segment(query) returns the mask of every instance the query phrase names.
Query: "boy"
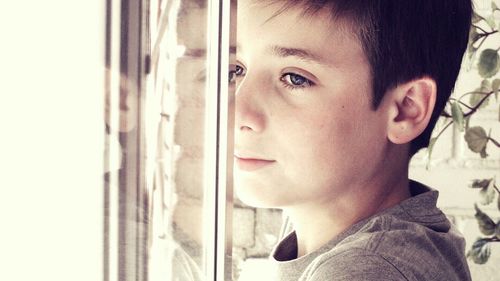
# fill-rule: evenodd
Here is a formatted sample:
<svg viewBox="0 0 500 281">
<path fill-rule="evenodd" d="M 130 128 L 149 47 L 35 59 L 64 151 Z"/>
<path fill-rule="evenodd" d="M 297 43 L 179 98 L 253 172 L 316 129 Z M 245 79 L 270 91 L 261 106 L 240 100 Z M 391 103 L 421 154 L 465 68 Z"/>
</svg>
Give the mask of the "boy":
<svg viewBox="0 0 500 281">
<path fill-rule="evenodd" d="M 464 240 L 436 206 L 438 192 L 408 179 L 408 162 L 420 148 L 427 146 L 432 129 L 454 86 L 467 43 L 472 10 L 471 0 L 351 0 L 325 1 L 245 0 L 238 3 L 237 63 L 230 76 L 236 80 L 235 157 L 235 186 L 240 198 L 252 206 L 282 208 L 293 224 L 293 230 L 277 244 L 271 257 L 277 280 L 471 280 L 464 254 Z"/>
</svg>

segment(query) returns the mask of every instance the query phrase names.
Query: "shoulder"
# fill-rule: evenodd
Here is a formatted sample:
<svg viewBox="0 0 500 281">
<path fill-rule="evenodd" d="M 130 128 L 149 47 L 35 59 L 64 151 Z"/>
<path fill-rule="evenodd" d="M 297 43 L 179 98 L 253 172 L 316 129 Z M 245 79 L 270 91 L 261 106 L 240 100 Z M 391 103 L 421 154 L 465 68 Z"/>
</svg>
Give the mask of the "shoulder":
<svg viewBox="0 0 500 281">
<path fill-rule="evenodd" d="M 354 248 L 340 252 L 332 253 L 328 253 L 314 261 L 305 273 L 305 280 L 323 281 L 324 280 L 338 280 L 361 281 L 382 280 L 409 281 L 399 270 L 399 269 L 381 255 L 362 249 Z"/>
<path fill-rule="evenodd" d="M 437 230 L 418 223 L 402 220 L 389 215 L 376 218 L 368 223 L 356 233 L 346 238 L 323 254 L 317 257 L 307 270 L 308 277 L 304 280 L 332 280 L 332 275 L 337 280 L 445 280 L 469 280 L 467 265 L 464 255 L 463 239 L 455 233 L 453 228 Z"/>
</svg>

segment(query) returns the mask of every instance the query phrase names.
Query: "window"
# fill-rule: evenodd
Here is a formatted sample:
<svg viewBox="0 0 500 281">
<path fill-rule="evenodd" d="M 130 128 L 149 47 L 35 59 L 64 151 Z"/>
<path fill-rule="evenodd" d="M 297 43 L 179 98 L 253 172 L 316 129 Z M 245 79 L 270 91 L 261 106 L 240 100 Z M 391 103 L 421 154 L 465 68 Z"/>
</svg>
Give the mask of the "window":
<svg viewBox="0 0 500 281">
<path fill-rule="evenodd" d="M 231 184 L 232 166 L 230 93 L 228 86 L 230 3 L 226 1 L 172 1 L 162 0 L 140 1 L 107 1 L 106 99 L 106 156 L 104 232 L 105 280 L 231 280 L 231 207 L 232 189 Z"/>
</svg>

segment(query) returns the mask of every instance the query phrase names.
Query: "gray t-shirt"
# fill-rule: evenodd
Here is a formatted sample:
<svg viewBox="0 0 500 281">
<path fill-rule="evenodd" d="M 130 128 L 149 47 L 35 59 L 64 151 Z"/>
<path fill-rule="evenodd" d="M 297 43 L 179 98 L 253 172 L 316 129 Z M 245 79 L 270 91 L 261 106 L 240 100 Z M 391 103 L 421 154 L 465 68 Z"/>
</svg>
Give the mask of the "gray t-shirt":
<svg viewBox="0 0 500 281">
<path fill-rule="evenodd" d="M 344 280 L 349 281 L 372 280 L 407 280 L 414 281 L 437 280 L 456 281 L 471 280 L 470 274 L 464 253 L 465 242 L 463 238 L 446 217 L 436 206 L 438 192 L 420 184 L 412 181 L 411 186 L 412 197 L 391 208 L 357 223 L 333 239 L 316 251 L 297 258 L 297 238 L 293 231 L 279 242 L 271 254 L 270 261 L 274 270 L 274 280 L 292 280 L 309 281 Z"/>
</svg>

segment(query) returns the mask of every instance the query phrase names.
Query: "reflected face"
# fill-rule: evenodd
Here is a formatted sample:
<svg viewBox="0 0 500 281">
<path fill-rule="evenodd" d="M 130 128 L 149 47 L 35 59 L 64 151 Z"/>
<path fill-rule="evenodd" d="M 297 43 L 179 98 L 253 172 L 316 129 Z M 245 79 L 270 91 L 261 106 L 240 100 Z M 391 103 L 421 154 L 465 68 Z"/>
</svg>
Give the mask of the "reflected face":
<svg viewBox="0 0 500 281">
<path fill-rule="evenodd" d="M 291 9 L 276 15 L 281 6 L 262 4 L 257 1 L 238 1 L 237 58 L 238 63 L 235 67 L 236 91 L 235 148 L 235 187 L 240 199 L 251 205 L 267 207 L 283 207 L 324 202 L 330 202 L 354 185 L 361 186 L 368 183 L 375 176 L 386 145 L 386 111 L 380 110 L 374 111 L 371 107 L 370 67 L 360 44 L 355 35 L 351 34 L 347 25 L 333 20 L 323 11 L 312 17 L 303 16 L 300 9 Z"/>
<path fill-rule="evenodd" d="M 205 27 L 202 23 L 206 20 L 207 9 L 192 8 L 186 13 L 181 15 L 177 25 L 178 39 L 178 46 L 184 50 L 180 54 L 179 52 L 176 67 L 176 81 L 175 90 L 179 109 L 176 116 L 176 122 L 177 128 L 175 132 L 176 142 L 184 145 L 188 144 L 197 146 L 203 143 L 200 139 L 203 135 L 203 119 L 205 103 L 206 40 Z"/>
<path fill-rule="evenodd" d="M 105 94 L 105 122 L 110 128 L 112 130 L 120 132 L 129 132 L 136 128 L 137 124 L 137 102 L 138 96 L 134 93 L 129 92 L 133 87 L 130 83 L 134 83 L 128 79 L 124 74 L 120 74 L 120 96 L 115 98 L 118 98 L 118 111 L 112 108 L 110 98 L 110 94 Z M 118 124 L 113 124 L 110 119 L 110 114 L 118 114 Z M 105 71 L 109 72 L 109 68 Z"/>
<path fill-rule="evenodd" d="M 190 8 L 187 13 L 181 15 L 177 24 L 178 40 L 178 45 L 185 48 L 183 54 L 179 54 L 176 66 L 176 82 L 175 86 L 176 100 L 178 107 L 174 117 L 174 143 L 180 147 L 181 152 L 176 161 L 176 167 L 175 180 L 178 192 L 200 199 L 202 195 L 202 177 L 192 175 L 201 175 L 203 171 L 204 118 L 205 108 L 205 91 L 206 47 L 205 24 L 199 24 L 205 22 L 207 10 L 198 8 Z"/>
</svg>

